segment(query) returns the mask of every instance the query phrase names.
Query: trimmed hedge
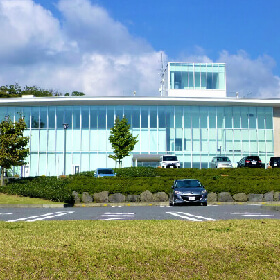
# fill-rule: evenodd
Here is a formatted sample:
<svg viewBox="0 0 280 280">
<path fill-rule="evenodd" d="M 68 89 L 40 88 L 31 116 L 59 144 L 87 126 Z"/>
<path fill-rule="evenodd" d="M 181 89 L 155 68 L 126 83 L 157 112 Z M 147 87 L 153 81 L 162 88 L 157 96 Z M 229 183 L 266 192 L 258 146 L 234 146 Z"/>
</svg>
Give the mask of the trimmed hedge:
<svg viewBox="0 0 280 280">
<path fill-rule="evenodd" d="M 15 179 L 10 182 L 5 186 L 0 187 L 0 192 L 8 194 L 19 195 L 35 198 L 41 198 L 57 202 L 73 203 L 72 191 L 69 188 L 68 182 L 67 178 L 63 179 L 57 179 L 57 177 L 46 177 L 42 176 L 42 177 L 27 178 L 21 179 Z"/>
<path fill-rule="evenodd" d="M 79 193 L 86 192 L 92 194 L 106 190 L 110 193 L 135 194 L 139 194 L 147 190 L 151 191 L 152 193 L 163 192 L 169 193 L 171 185 L 175 179 L 191 178 L 200 180 L 209 192 L 229 192 L 233 195 L 239 193 L 258 193 L 263 194 L 270 191 L 280 191 L 280 169 L 251 169 L 247 168 L 235 169 L 168 169 L 145 167 L 130 167 L 132 168 L 115 169 L 117 177 L 107 177 L 97 178 L 93 177 L 94 172 L 90 171 L 64 178 L 50 177 L 41 177 L 17 179 L 12 180 L 5 186 L 0 188 L 0 192 L 25 196 L 43 198 L 54 201 L 69 203 L 73 203 L 72 192 L 75 191 Z"/>
</svg>

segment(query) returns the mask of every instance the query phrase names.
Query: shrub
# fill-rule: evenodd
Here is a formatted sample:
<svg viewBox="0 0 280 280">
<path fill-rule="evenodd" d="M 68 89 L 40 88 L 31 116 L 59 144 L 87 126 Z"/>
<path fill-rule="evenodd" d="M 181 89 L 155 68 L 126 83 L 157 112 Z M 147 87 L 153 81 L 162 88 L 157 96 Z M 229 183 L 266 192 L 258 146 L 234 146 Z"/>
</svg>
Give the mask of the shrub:
<svg viewBox="0 0 280 280">
<path fill-rule="evenodd" d="M 156 175 L 155 168 L 151 167 L 130 167 L 126 168 L 116 168 L 115 171 L 118 177 L 155 177 Z"/>
<path fill-rule="evenodd" d="M 0 187 L 0 192 L 11 194 L 16 194 L 25 196 L 42 198 L 68 203 L 72 203 L 72 192 L 75 191 L 79 193 L 88 192 L 91 194 L 107 190 L 110 194 L 119 192 L 125 195 L 130 194 L 139 194 L 147 190 L 151 191 L 152 193 L 163 192 L 169 193 L 172 184 L 175 179 L 199 179 L 209 192 L 230 192 L 232 195 L 238 193 L 265 193 L 271 191 L 280 191 L 280 169 L 251 169 L 247 168 L 237 169 L 184 169 L 164 169 L 148 167 L 130 167 L 132 168 L 115 169 L 117 177 L 109 177 L 95 178 L 92 171 L 70 176 L 65 178 L 47 177 L 43 177 L 15 179 L 11 180 L 6 186 Z"/>
</svg>

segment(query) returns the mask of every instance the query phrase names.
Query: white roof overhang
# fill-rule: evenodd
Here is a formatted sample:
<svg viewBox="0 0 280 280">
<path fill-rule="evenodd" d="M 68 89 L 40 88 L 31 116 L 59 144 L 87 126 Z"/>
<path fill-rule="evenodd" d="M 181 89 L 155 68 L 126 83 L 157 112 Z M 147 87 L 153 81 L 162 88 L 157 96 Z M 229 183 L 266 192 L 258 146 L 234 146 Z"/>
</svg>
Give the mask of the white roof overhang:
<svg viewBox="0 0 280 280">
<path fill-rule="evenodd" d="M 158 105 L 172 106 L 174 105 L 189 106 L 193 105 L 202 106 L 249 106 L 280 107 L 280 99 L 260 99 L 228 98 L 197 98 L 175 97 L 32 97 L 28 98 L 0 98 L 0 106 L 62 106 L 85 105 L 129 105 L 133 106 Z"/>
</svg>

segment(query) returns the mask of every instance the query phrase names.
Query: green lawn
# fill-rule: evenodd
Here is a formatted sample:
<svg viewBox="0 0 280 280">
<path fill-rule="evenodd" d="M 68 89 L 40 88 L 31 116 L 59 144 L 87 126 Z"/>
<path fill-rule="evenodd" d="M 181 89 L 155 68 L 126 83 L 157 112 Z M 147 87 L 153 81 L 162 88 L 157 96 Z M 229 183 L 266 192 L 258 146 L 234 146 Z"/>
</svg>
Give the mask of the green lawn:
<svg viewBox="0 0 280 280">
<path fill-rule="evenodd" d="M 280 279 L 280 223 L 276 220 L 234 220 L 229 221 L 201 222 L 173 221 L 49 221 L 28 223 L 20 222 L 12 223 L 0 222 L 0 279 L 146 279 L 273 279 Z"/>
<path fill-rule="evenodd" d="M 54 204 L 58 202 L 53 202 L 51 201 L 38 198 L 33 198 L 25 197 L 14 195 L 8 195 L 1 193 L 0 194 L 0 204 Z"/>
</svg>

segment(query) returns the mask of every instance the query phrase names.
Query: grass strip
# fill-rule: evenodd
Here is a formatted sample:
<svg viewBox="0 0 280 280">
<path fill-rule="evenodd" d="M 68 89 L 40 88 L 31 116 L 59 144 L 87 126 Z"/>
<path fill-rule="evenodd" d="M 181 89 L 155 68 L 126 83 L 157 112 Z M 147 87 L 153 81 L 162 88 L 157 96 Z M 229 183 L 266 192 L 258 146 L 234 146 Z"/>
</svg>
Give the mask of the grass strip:
<svg viewBox="0 0 280 280">
<path fill-rule="evenodd" d="M 34 198 L 26 197 L 15 195 L 9 195 L 0 193 L 0 204 L 61 204 L 61 202 L 55 202 L 48 200 L 38 198 Z"/>
<path fill-rule="evenodd" d="M 28 223 L 20 222 L 14 223 L 0 222 L 0 279 L 165 279 L 280 279 L 280 225 L 278 220 L 238 220 L 206 222 L 169 221 L 49 221 Z"/>
</svg>

